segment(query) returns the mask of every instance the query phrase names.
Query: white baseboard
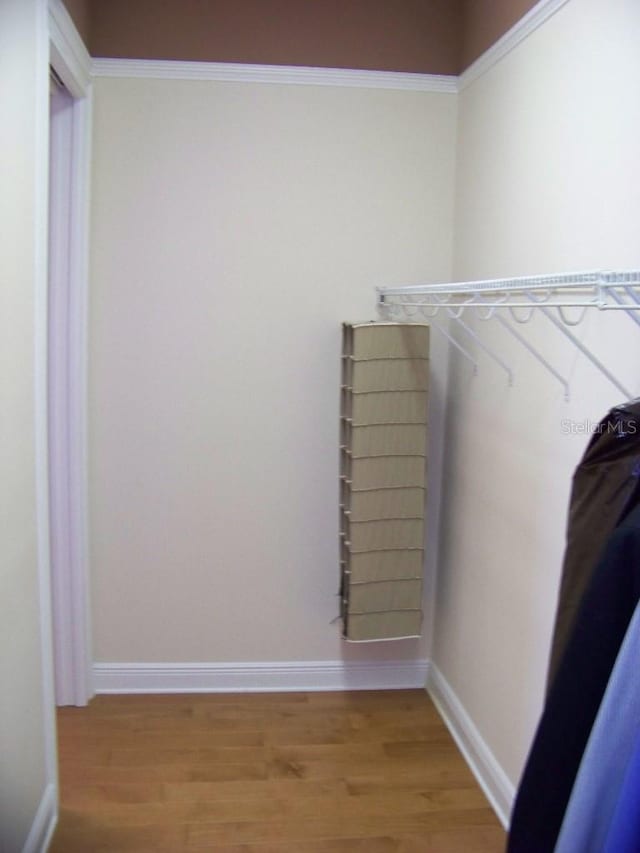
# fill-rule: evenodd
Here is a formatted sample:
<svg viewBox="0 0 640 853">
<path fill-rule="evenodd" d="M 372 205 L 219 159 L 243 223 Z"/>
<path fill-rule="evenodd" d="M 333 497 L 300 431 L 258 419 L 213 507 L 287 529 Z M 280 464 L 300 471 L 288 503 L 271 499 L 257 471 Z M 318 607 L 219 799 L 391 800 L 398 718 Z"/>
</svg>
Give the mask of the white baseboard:
<svg viewBox="0 0 640 853">
<path fill-rule="evenodd" d="M 57 821 L 57 798 L 55 785 L 51 783 L 46 786 L 39 806 L 23 849 L 21 853 L 44 853 L 48 848 L 53 836 Z"/>
<path fill-rule="evenodd" d="M 94 663 L 94 682 L 96 693 L 247 692 L 358 690 L 424 688 L 429 665 L 426 659 L 411 661 L 356 662 L 336 661 L 232 663 Z"/>
<path fill-rule="evenodd" d="M 464 708 L 460 700 L 437 667 L 431 662 L 428 669 L 427 689 L 457 745 L 504 827 L 508 828 L 511 810 L 515 797 L 515 788 Z"/>
</svg>

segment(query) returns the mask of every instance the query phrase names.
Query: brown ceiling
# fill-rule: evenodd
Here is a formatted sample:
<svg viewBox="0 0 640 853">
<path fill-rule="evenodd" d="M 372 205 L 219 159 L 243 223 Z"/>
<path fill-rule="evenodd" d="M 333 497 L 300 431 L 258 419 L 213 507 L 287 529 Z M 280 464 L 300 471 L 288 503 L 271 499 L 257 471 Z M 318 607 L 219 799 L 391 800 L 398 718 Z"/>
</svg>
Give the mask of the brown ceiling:
<svg viewBox="0 0 640 853">
<path fill-rule="evenodd" d="M 459 69 L 461 72 L 490 47 L 535 5 L 538 0 L 461 0 L 461 27 L 459 33 Z"/>
<path fill-rule="evenodd" d="M 465 69 L 535 4 L 536 0 L 65 0 L 66 5 L 92 56 L 105 57 L 206 61 L 366 69 L 453 75 Z"/>
</svg>

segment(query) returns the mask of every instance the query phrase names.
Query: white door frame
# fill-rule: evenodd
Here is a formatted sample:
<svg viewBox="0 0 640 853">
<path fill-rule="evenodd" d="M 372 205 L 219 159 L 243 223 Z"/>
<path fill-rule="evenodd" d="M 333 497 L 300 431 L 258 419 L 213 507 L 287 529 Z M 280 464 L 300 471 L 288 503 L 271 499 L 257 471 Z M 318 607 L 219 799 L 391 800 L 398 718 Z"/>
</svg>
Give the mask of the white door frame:
<svg viewBox="0 0 640 853">
<path fill-rule="evenodd" d="M 48 332 L 50 353 L 55 352 L 58 357 L 50 359 L 48 371 L 48 398 L 52 628 L 55 665 L 55 695 L 57 705 L 85 705 L 94 694 L 90 634 L 88 551 L 87 447 L 87 338 L 90 144 L 92 94 L 90 57 L 61 0 L 48 0 L 48 13 L 50 64 L 72 97 L 69 107 L 59 119 L 53 119 L 50 133 L 54 144 L 51 165 L 51 182 L 54 188 L 57 180 L 62 191 L 53 192 L 51 203 L 56 205 L 55 232 L 50 235 L 49 272 L 50 290 Z"/>
</svg>

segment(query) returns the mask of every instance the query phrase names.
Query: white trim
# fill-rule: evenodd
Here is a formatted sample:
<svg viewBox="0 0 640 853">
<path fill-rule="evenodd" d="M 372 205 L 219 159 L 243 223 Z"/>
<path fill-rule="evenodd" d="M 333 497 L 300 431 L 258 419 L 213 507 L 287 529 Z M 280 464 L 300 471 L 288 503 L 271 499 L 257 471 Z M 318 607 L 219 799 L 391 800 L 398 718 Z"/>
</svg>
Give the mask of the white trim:
<svg viewBox="0 0 640 853">
<path fill-rule="evenodd" d="M 354 662 L 337 661 L 230 663 L 95 663 L 94 668 L 94 681 L 97 693 L 143 693 L 250 692 L 371 690 L 424 688 L 429 666 L 428 660 L 412 661 Z"/>
<path fill-rule="evenodd" d="M 71 178 L 72 96 L 65 90 L 52 92 L 50 120 L 49 231 L 49 277 L 48 327 L 49 331 L 48 366 L 49 491 L 51 582 L 55 675 L 56 704 L 71 704 L 73 673 L 73 647 L 69 636 L 72 632 L 73 614 L 68 578 L 71 543 L 69 492 L 70 445 L 68 434 L 68 410 L 69 280 L 68 257 L 70 210 L 69 188 Z"/>
<path fill-rule="evenodd" d="M 287 84 L 403 90 L 454 94 L 457 90 L 455 76 L 381 71 L 249 64 L 105 58 L 95 58 L 92 65 L 94 77 L 118 77 L 156 79 L 191 80 L 254 83 Z"/>
<path fill-rule="evenodd" d="M 540 0 L 518 22 L 458 76 L 386 71 L 232 63 L 108 58 L 93 58 L 90 71 L 96 77 L 160 79 L 308 85 L 400 90 L 454 94 L 464 89 L 495 65 L 564 6 L 569 0 Z M 62 0 L 50 0 L 58 4 Z"/>
<path fill-rule="evenodd" d="M 461 91 L 488 71 L 551 17 L 569 1 L 567 0 L 540 0 L 519 21 L 465 70 L 457 79 L 457 90 Z"/>
<path fill-rule="evenodd" d="M 65 363 L 50 377 L 60 390 L 62 410 L 58 414 L 60 440 L 51 448 L 49 461 L 53 482 L 58 492 L 53 540 L 57 547 L 52 568 L 56 588 L 64 589 L 65 607 L 59 613 L 56 607 L 53 623 L 58 657 L 64 654 L 65 662 L 58 670 L 67 674 L 57 691 L 60 704 L 84 705 L 93 694 L 90 639 L 88 577 L 87 462 L 87 312 L 88 290 L 89 192 L 92 94 L 89 56 L 61 0 L 49 0 L 49 61 L 75 99 L 71 106 L 69 144 L 71 164 L 65 220 L 58 236 L 63 250 L 51 253 L 53 258 L 64 254 L 66 260 L 64 306 L 65 322 L 57 325 L 65 339 L 60 345 L 66 354 Z M 58 553 L 66 554 L 65 560 L 55 560 Z"/>
<path fill-rule="evenodd" d="M 85 705 L 91 693 L 86 518 L 86 325 L 86 195 L 85 164 L 91 97 L 74 100 L 68 93 L 54 96 L 58 105 L 51 118 L 51 136 L 49 298 L 49 431 L 51 557 L 56 701 L 58 705 Z"/>
<path fill-rule="evenodd" d="M 74 171 L 72 175 L 69 253 L 69 442 L 70 451 L 69 464 L 70 504 L 72 515 L 71 540 L 71 561 L 74 620 L 73 629 L 75 704 L 85 704 L 94 694 L 93 687 L 89 579 L 88 458 L 88 311 L 89 289 L 89 243 L 91 136 L 93 97 L 90 89 L 85 97 L 74 101 L 73 110 L 73 133 Z"/>
<path fill-rule="evenodd" d="M 21 853 L 40 853 L 47 850 L 51 842 L 58 818 L 56 800 L 56 787 L 52 784 L 48 784 L 45 789 L 28 836 Z"/>
<path fill-rule="evenodd" d="M 437 667 L 432 662 L 428 669 L 427 689 L 441 716 L 479 784 L 490 802 L 503 826 L 508 828 L 510 812 L 515 798 L 515 788 L 505 772 L 466 711 L 462 703 Z"/>
<path fill-rule="evenodd" d="M 48 344 L 48 187 L 49 165 L 49 51 L 46 0 L 36 0 L 36 50 L 34 124 L 34 267 L 34 363 L 35 497 L 40 637 L 45 784 L 53 800 L 53 810 L 57 811 L 57 753 L 52 643 L 50 567 L 48 428 L 47 354 Z"/>
<path fill-rule="evenodd" d="M 67 89 L 76 98 L 83 98 L 87 93 L 90 85 L 92 64 L 91 58 L 68 13 L 61 0 L 49 0 L 48 5 L 49 33 L 51 48 L 51 63 Z"/>
</svg>

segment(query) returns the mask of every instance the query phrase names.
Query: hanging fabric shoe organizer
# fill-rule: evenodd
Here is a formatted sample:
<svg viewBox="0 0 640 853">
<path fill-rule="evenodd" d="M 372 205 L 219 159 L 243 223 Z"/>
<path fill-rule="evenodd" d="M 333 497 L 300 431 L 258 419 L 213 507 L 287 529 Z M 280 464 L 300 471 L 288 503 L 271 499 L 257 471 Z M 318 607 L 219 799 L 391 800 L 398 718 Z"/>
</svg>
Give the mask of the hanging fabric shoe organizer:
<svg viewBox="0 0 640 853">
<path fill-rule="evenodd" d="M 370 641 L 420 636 L 424 545 L 424 525 L 429 332 L 428 325 L 388 323 L 344 324 L 343 329 L 341 404 L 340 493 L 341 607 L 344 637 L 351 641 Z"/>
</svg>

